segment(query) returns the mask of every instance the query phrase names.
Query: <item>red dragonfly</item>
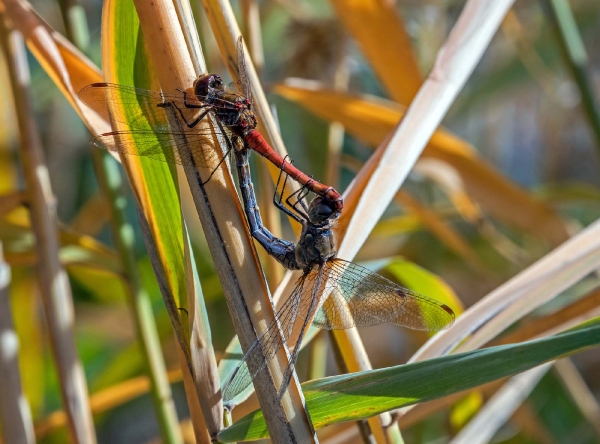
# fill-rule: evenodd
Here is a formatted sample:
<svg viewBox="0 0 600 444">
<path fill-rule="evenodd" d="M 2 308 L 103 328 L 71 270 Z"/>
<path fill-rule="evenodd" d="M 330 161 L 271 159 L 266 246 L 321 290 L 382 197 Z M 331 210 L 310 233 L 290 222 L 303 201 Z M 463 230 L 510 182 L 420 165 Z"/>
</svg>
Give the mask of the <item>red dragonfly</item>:
<svg viewBox="0 0 600 444">
<path fill-rule="evenodd" d="M 143 156 L 170 163 L 206 168 L 210 165 L 219 165 L 227 157 L 213 148 L 215 135 L 221 135 L 228 141 L 229 151 L 242 145 L 256 152 L 284 170 L 292 178 L 318 195 L 322 196 L 335 207 L 338 214 L 343 209 L 343 200 L 336 190 L 313 179 L 282 158 L 266 141 L 256 128 L 257 122 L 253 109 L 253 105 L 245 62 L 242 37 L 237 43 L 238 68 L 241 81 L 225 86 L 220 76 L 216 74 L 201 75 L 195 82 L 192 87 L 174 94 L 169 94 L 110 83 L 97 83 L 86 86 L 79 93 L 79 99 L 110 122 L 115 121 L 129 126 L 129 131 L 114 131 L 96 136 L 90 142 L 97 147 L 124 154 Z M 199 123 L 208 115 L 215 116 L 218 128 L 206 129 Z"/>
</svg>

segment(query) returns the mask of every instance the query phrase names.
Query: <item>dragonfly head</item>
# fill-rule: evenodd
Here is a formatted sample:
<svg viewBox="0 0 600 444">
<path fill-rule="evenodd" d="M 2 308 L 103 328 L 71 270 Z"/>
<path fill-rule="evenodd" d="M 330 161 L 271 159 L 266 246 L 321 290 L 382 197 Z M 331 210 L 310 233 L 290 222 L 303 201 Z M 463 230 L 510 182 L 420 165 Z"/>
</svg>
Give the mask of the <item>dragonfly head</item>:
<svg viewBox="0 0 600 444">
<path fill-rule="evenodd" d="M 214 93 L 215 90 L 220 91 L 224 91 L 224 85 L 222 79 L 219 75 L 215 74 L 206 74 L 198 77 L 194 83 L 194 93 L 198 96 L 203 97 L 207 97 L 210 93 Z"/>
<path fill-rule="evenodd" d="M 332 204 L 319 195 L 310 202 L 308 210 L 308 215 L 310 223 L 314 225 L 321 225 L 325 223 L 338 217 L 340 213 L 334 208 Z"/>
</svg>

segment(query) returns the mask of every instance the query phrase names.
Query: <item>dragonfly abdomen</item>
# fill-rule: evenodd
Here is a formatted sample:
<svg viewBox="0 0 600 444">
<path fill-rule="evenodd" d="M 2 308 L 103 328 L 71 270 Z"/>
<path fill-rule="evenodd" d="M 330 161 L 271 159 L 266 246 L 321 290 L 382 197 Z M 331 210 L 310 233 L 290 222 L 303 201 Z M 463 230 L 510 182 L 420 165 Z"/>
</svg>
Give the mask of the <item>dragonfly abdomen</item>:
<svg viewBox="0 0 600 444">
<path fill-rule="evenodd" d="M 295 167 L 290 162 L 286 162 L 266 141 L 259 131 L 253 129 L 244 134 L 244 138 L 249 147 L 273 163 L 282 167 L 284 172 L 288 174 L 293 179 L 301 184 L 306 186 L 316 194 L 323 197 L 333 204 L 337 212 L 341 212 L 343 208 L 343 199 L 339 193 L 332 187 L 323 184 L 313 179 Z"/>
</svg>

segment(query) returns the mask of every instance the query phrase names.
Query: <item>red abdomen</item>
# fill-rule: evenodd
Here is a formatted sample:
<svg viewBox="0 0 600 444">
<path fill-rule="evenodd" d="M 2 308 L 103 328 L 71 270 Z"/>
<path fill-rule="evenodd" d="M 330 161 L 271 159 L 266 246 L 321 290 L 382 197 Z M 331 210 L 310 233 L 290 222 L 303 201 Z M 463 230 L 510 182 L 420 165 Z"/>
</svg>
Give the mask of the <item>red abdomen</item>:
<svg viewBox="0 0 600 444">
<path fill-rule="evenodd" d="M 289 162 L 285 162 L 283 158 L 271 147 L 257 130 L 252 130 L 245 134 L 245 140 L 249 147 L 267 159 L 280 168 L 283 166 L 283 170 L 291 177 L 302 185 L 306 185 L 310 190 L 326 199 L 333 204 L 336 211 L 341 212 L 343 205 L 343 199 L 337 191 L 332 187 L 323 184 L 313 179 L 295 167 Z"/>
</svg>

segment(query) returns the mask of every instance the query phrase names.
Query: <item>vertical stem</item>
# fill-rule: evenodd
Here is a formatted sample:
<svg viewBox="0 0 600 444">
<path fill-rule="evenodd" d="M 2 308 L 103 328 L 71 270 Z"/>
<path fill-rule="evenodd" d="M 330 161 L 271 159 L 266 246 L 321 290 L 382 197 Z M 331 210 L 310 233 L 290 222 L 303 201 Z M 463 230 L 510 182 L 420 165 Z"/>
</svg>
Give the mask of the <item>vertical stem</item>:
<svg viewBox="0 0 600 444">
<path fill-rule="evenodd" d="M 2 245 L 0 241 L 0 376 L 0 423 L 4 441 L 8 443 L 16 443 L 31 444 L 35 443 L 35 439 L 29 404 L 22 390 L 18 358 L 19 342 L 12 321 L 9 296 L 10 268 L 3 258 Z"/>
<path fill-rule="evenodd" d="M 583 108 L 595 137 L 597 148 L 600 152 L 600 114 L 588 73 L 588 57 L 580 34 L 571 9 L 566 0 L 544 0 L 543 3 L 550 18 L 550 22 L 559 41 L 563 55 L 575 81 L 579 88 L 581 96 Z"/>
<path fill-rule="evenodd" d="M 145 365 L 145 370 L 150 380 L 150 391 L 157 417 L 162 438 L 165 443 L 174 444 L 181 443 L 182 439 L 174 403 L 167 375 L 156 325 L 152 311 L 150 299 L 141 282 L 134 253 L 135 238 L 133 227 L 126 221 L 125 212 L 126 199 L 122 193 L 122 182 L 119 169 L 114 159 L 105 151 L 92 148 L 92 157 L 96 174 L 100 188 L 108 203 L 111 215 L 110 221 L 112 236 L 121 260 L 122 270 L 128 301 Z M 60 0 L 60 5 L 68 37 L 80 49 L 85 52 L 88 46 L 89 38 L 85 13 L 76 0 Z"/>
<path fill-rule="evenodd" d="M 73 335 L 74 316 L 72 297 L 68 279 L 59 259 L 58 227 L 56 213 L 56 200 L 51 190 L 48 171 L 46 167 L 39 136 L 34 118 L 29 86 L 29 71 L 22 36 L 15 31 L 10 29 L 2 19 L 2 44 L 6 53 L 21 139 L 21 156 L 30 205 L 31 224 L 35 235 L 39 262 L 37 269 L 39 281 L 39 288 L 44 308 L 53 356 L 56 364 L 61 395 L 68 419 L 70 438 L 73 443 L 96 443 L 87 390 L 87 385 L 82 365 L 78 358 Z"/>
<path fill-rule="evenodd" d="M 334 354 L 334 358 L 337 365 L 340 373 L 348 373 L 348 369 L 338 342 L 332 331 L 328 331 L 328 332 L 332 348 Z M 357 426 L 359 429 L 362 439 L 365 444 L 373 444 L 377 443 L 369 423 L 367 420 L 361 420 L 356 422 Z"/>
<path fill-rule="evenodd" d="M 266 288 L 237 197 L 231 176 L 222 163 L 207 183 L 202 183 L 207 179 L 208 171 L 215 170 L 219 161 L 215 161 L 212 165 L 196 170 L 190 167 L 184 169 L 192 195 L 223 290 L 237 332 L 244 349 L 249 349 L 256 337 L 274 316 L 274 310 Z M 134 0 L 145 41 L 152 49 L 149 56 L 162 90 L 171 91 L 188 87 L 200 73 L 195 73 L 191 57 L 198 56 L 189 52 L 185 46 L 180 24 L 173 17 L 174 9 L 170 0 Z M 261 372 L 256 379 L 257 393 L 263 407 L 269 431 L 274 442 L 317 442 L 304 406 L 304 401 L 299 384 L 296 380 L 282 401 L 277 398 L 277 388 L 288 359 L 283 349 L 274 360 L 270 361 L 269 372 Z M 217 407 L 221 406 L 220 393 L 215 393 L 210 400 Z M 234 48 L 234 42 L 229 35 L 222 34 Z M 229 4 L 220 7 L 231 9 Z M 235 58 L 227 58 L 232 64 Z M 212 149 L 221 149 L 218 145 Z"/>
<path fill-rule="evenodd" d="M 261 33 L 260 15 L 259 6 L 257 0 L 242 0 L 240 3 L 242 11 L 242 25 L 243 33 L 252 60 L 258 76 L 261 78 L 264 66 L 264 56 Z"/>
<path fill-rule="evenodd" d="M 338 122 L 330 122 L 328 130 L 328 155 L 327 168 L 325 176 L 327 184 L 334 187 L 339 187 L 340 158 L 343 146 L 344 136 L 344 126 Z M 347 91 L 350 78 L 350 73 L 346 63 L 346 59 L 343 55 L 337 64 L 334 75 L 333 84 L 334 91 Z M 346 45 L 343 45 L 341 50 L 343 51 Z"/>
</svg>

